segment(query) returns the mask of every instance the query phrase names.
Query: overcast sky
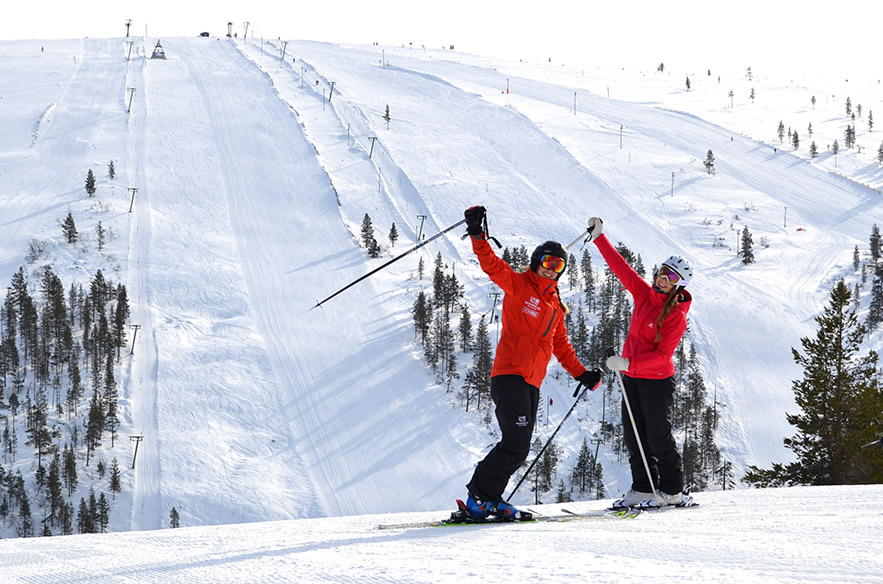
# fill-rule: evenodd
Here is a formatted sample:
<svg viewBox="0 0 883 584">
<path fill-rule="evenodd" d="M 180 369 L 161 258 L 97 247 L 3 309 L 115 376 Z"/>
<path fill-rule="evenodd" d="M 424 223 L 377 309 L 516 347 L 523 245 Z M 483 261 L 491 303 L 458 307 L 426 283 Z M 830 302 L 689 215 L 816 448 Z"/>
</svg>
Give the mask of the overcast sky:
<svg viewBox="0 0 883 584">
<path fill-rule="evenodd" d="M 68 0 L 29 1 L 5 0 L 0 25 L 0 39 L 65 38 L 125 36 L 125 20 L 132 19 L 132 35 L 155 37 L 194 36 L 205 30 L 215 36 L 226 35 L 227 22 L 233 22 L 233 30 L 241 37 L 247 20 L 251 37 L 306 39 L 346 43 L 425 46 L 431 48 L 454 45 L 457 50 L 495 57 L 549 61 L 578 66 L 619 65 L 651 68 L 661 62 L 677 70 L 743 70 L 750 66 L 757 72 L 790 69 L 795 75 L 808 70 L 821 73 L 881 75 L 869 67 L 877 48 L 883 12 L 878 0 L 859 0 L 848 3 L 810 3 L 803 0 L 743 0 L 731 3 L 714 0 L 676 0 L 669 2 L 641 0 L 506 2 L 499 0 L 313 0 L 309 2 L 203 0 L 83 0 L 75 3 Z M 873 30 L 864 26 L 874 21 Z"/>
</svg>

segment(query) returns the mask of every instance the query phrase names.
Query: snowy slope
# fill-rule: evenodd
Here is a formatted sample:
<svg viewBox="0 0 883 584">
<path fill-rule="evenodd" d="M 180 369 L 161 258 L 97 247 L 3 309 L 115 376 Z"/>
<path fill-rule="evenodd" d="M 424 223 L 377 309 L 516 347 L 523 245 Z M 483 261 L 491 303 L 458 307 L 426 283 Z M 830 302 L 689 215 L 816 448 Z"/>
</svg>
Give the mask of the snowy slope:
<svg viewBox="0 0 883 584">
<path fill-rule="evenodd" d="M 496 439 L 429 373 L 414 342 L 409 310 L 418 291 L 432 284 L 416 278 L 418 256 L 430 267 L 438 252 L 464 285 L 474 315 L 489 310 L 491 287 L 459 233 L 451 234 L 312 311 L 315 303 L 415 243 L 417 215 L 428 217 L 422 231 L 430 236 L 462 218 L 463 208 L 480 203 L 488 207 L 492 233 L 510 248 L 553 238 L 568 242 L 583 230 L 589 216 L 601 215 L 609 235 L 641 255 L 649 268 L 674 252 L 690 257 L 696 268 L 690 338 L 703 361 L 707 386 L 726 407 L 717 443 L 737 468 L 789 459 L 781 438 L 792 434 L 783 414 L 794 409 L 789 385 L 798 375 L 789 351 L 814 330 L 814 321 L 837 277 L 851 277 L 854 245 L 866 250 L 871 225 L 883 218 L 881 194 L 834 175 L 830 156 L 811 164 L 766 143 L 791 106 L 791 92 L 770 85 L 757 101 L 777 116 L 764 121 L 746 105 L 724 111 L 719 88 L 697 82 L 689 95 L 680 90 L 682 79 L 617 71 L 586 71 L 497 62 L 456 53 L 289 42 L 284 63 L 274 44 L 213 39 L 163 39 L 167 61 L 145 59 L 155 42 L 139 38 L 128 62 L 123 39 L 47 42 L 2 43 L 1 71 L 16 84 L 4 93 L 0 120 L 9 130 L 0 141 L 0 203 L 6 221 L 0 266 L 11 276 L 34 238 L 49 242 L 48 262 L 67 267 L 65 277 L 83 284 L 100 267 L 127 285 L 139 336 L 122 365 L 124 427 L 111 455 L 129 461 L 133 446 L 126 435 L 144 436 L 111 527 L 115 530 L 161 528 L 174 506 L 187 526 L 447 508 L 463 491 L 473 465 Z M 100 220 L 115 231 L 110 251 L 96 258 L 87 242 L 75 250 L 60 244 L 57 223 L 70 208 L 84 232 Z M 600 423 L 601 399 L 594 394 L 558 436 L 569 455 Z M 545 438 L 570 405 L 573 382 L 555 365 L 542 390 L 557 403 L 539 429 Z M 745 268 L 735 254 L 736 233 L 746 225 L 770 246 L 757 248 L 758 263 Z M 357 244 L 363 214 L 370 214 L 386 255 L 371 261 Z M 602 451 L 608 494 L 627 488 L 625 470 L 606 446 Z M 100 180 L 98 197 L 88 200 L 81 189 L 87 168 L 101 175 L 108 159 L 117 161 L 117 180 Z M 818 133 L 838 137 L 840 104 L 832 98 L 814 125 Z M 881 188 L 883 178 L 857 155 L 841 155 L 858 177 Z M 717 175 L 708 175 L 701 163 L 710 147 L 717 156 Z M 402 237 L 393 249 L 384 237 L 394 221 Z M 865 98 L 865 108 L 882 110 L 879 95 Z M 879 331 L 867 344 L 880 350 Z M 877 138 L 868 135 L 864 160 Z"/>
<path fill-rule="evenodd" d="M 79 584 L 92 582 L 165 584 L 169 582 L 354 583 L 522 582 L 541 583 L 593 582 L 625 584 L 651 581 L 699 584 L 745 582 L 772 584 L 848 582 L 854 584 L 878 583 L 883 564 L 879 551 L 883 536 L 881 511 L 865 503 L 883 496 L 883 488 L 877 487 L 824 487 L 706 493 L 701 507 L 642 515 L 632 520 L 589 520 L 559 523 L 453 527 L 407 530 L 377 530 L 376 525 L 441 518 L 443 511 L 282 521 L 157 531 L 0 541 L 0 565 L 4 566 L 4 581 L 10 584 L 43 583 Z M 600 502 L 571 504 L 574 510 L 598 509 Z M 548 504 L 537 509 L 552 514 L 559 508 Z"/>
</svg>

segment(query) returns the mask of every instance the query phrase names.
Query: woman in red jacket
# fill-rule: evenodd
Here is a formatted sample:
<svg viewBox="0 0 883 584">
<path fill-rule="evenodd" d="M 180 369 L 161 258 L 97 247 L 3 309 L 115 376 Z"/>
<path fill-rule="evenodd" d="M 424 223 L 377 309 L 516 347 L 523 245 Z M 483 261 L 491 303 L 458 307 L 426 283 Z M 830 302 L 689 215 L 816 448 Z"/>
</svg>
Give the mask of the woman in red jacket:
<svg viewBox="0 0 883 584">
<path fill-rule="evenodd" d="M 465 212 L 468 233 L 482 269 L 504 292 L 502 311 L 502 332 L 495 356 L 491 377 L 491 395 L 496 407 L 495 412 L 501 431 L 501 439 L 477 466 L 467 487 L 470 493 L 465 506 L 473 518 L 482 519 L 489 515 L 514 519 L 519 518 L 520 512 L 503 499 L 503 493 L 511 476 L 524 462 L 529 454 L 539 401 L 539 388 L 545 376 L 552 353 L 567 371 L 582 384 L 594 390 L 600 385 L 602 375 L 600 370 L 587 371 L 580 363 L 568 338 L 564 322 L 565 307 L 559 298 L 557 282 L 566 265 L 567 253 L 560 243 L 549 241 L 536 248 L 531 257 L 530 269 L 522 273 L 515 272 L 509 264 L 495 255 L 487 240 L 485 207 L 472 207 Z"/>
<path fill-rule="evenodd" d="M 610 356 L 606 362 L 608 369 L 622 371 L 622 380 L 650 472 L 650 478 L 644 467 L 639 447 L 624 404 L 622 408 L 624 437 L 629 453 L 632 482 L 630 489 L 613 507 L 675 505 L 689 502 L 684 494 L 682 462 L 672 434 L 671 411 L 675 389 L 673 355 L 687 328 L 687 315 L 693 298 L 685 289 L 692 277 L 692 267 L 683 257 L 673 256 L 662 263 L 652 285 L 644 280 L 622 257 L 602 232 L 603 222 L 595 216 L 588 221 L 592 239 L 610 268 L 633 297 L 634 307 L 628 333 L 621 356 Z"/>
</svg>

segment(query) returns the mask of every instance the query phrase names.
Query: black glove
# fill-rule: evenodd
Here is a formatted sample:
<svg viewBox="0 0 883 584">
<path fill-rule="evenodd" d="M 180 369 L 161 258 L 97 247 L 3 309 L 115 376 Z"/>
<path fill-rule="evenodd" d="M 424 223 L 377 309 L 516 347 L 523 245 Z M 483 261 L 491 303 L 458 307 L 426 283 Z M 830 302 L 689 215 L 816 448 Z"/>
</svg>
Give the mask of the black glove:
<svg viewBox="0 0 883 584">
<path fill-rule="evenodd" d="M 600 385 L 603 377 L 601 369 L 596 369 L 592 370 L 588 370 L 579 376 L 575 378 L 581 384 L 585 386 L 592 391 L 596 390 Z M 574 395 L 575 398 L 579 392 L 579 385 Z"/>
<path fill-rule="evenodd" d="M 464 213 L 467 225 L 467 234 L 471 236 L 480 237 L 485 233 L 486 209 L 482 206 L 473 206 L 466 210 Z"/>
</svg>

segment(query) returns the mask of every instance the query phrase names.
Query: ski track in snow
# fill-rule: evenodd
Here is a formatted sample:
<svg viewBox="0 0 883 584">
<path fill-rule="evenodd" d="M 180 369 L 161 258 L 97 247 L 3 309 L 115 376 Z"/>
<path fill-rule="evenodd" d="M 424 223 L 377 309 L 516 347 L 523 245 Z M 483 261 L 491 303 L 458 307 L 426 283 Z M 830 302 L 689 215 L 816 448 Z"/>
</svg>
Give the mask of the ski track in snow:
<svg viewBox="0 0 883 584">
<path fill-rule="evenodd" d="M 216 583 L 252 582 L 431 583 L 452 581 L 506 583 L 517 581 L 559 584 L 576 580 L 613 584 L 653 581 L 698 584 L 744 582 L 778 584 L 877 583 L 883 566 L 878 547 L 883 535 L 881 513 L 855 502 L 878 499 L 883 492 L 879 486 L 778 489 L 707 493 L 698 508 L 645 513 L 632 520 L 592 519 L 574 522 L 388 530 L 377 530 L 376 525 L 441 518 L 444 512 L 309 519 L 104 535 L 5 540 L 0 543 L 0 563 L 9 584 L 76 584 L 89 582 L 156 584 L 175 582 Z M 578 512 L 599 507 L 600 502 L 567 504 Z M 546 514 L 559 513 L 559 505 L 537 507 Z"/>
</svg>

